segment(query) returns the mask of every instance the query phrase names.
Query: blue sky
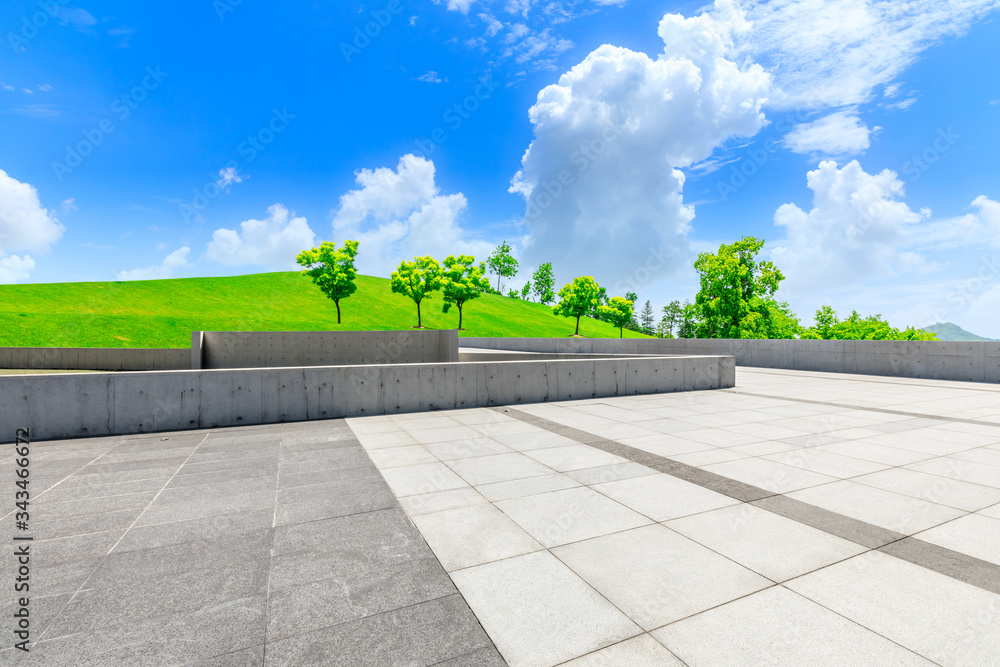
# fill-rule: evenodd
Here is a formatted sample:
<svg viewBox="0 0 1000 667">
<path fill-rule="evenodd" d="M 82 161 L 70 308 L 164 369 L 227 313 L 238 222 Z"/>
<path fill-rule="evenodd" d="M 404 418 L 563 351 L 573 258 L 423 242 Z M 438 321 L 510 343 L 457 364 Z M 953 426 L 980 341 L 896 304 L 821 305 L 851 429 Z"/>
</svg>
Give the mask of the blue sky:
<svg viewBox="0 0 1000 667">
<path fill-rule="evenodd" d="M 697 253 L 750 234 L 767 239 L 766 253 L 787 275 L 782 294 L 806 323 L 820 304 L 885 315 L 898 325 L 953 321 L 981 335 L 1000 337 L 1000 183 L 995 155 L 1000 154 L 1000 3 L 860 0 L 686 3 L 633 0 L 444 0 L 440 2 L 306 2 L 281 5 L 207 0 L 170 7 L 114 2 L 8 0 L 0 11 L 0 282 L 52 282 L 225 275 L 294 269 L 294 251 L 319 240 L 361 239 L 360 270 L 385 276 L 401 258 L 469 252 L 483 257 L 502 239 L 512 243 L 522 264 L 519 286 L 539 262 L 553 261 L 559 282 L 590 273 L 616 294 L 632 289 L 656 306 L 693 296 L 698 284 L 691 265 Z"/>
</svg>

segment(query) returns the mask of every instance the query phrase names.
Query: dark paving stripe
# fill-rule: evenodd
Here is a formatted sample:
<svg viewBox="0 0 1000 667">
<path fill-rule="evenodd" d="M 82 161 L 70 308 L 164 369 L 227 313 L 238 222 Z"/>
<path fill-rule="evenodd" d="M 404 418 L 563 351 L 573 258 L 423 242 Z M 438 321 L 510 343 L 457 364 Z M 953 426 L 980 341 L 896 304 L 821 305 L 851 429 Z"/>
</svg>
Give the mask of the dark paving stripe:
<svg viewBox="0 0 1000 667">
<path fill-rule="evenodd" d="M 1000 595 L 1000 567 L 992 563 L 930 543 L 912 537 L 908 537 L 882 547 L 877 550 L 946 575 L 964 582 Z"/>
<path fill-rule="evenodd" d="M 741 501 L 748 503 L 868 548 L 882 552 L 994 593 L 1000 594 L 1000 566 L 868 523 L 679 462 L 509 407 L 494 407 L 493 410 L 532 425 L 591 446 Z"/>
<path fill-rule="evenodd" d="M 747 392 L 734 389 L 721 389 L 725 391 L 745 396 L 764 398 L 801 403 L 836 407 L 853 410 L 874 412 L 940 421 L 964 423 L 1000 428 L 1000 423 L 978 420 L 896 410 L 885 408 L 881 408 L 815 400 Z"/>
</svg>

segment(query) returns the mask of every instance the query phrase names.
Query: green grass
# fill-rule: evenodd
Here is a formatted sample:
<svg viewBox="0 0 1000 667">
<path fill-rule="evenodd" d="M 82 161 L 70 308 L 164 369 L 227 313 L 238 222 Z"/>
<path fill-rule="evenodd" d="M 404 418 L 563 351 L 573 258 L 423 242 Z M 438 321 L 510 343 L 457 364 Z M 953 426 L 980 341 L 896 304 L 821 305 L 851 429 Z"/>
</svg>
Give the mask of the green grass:
<svg viewBox="0 0 1000 667">
<path fill-rule="evenodd" d="M 189 348 L 191 331 L 316 331 L 339 330 L 404 330 L 416 325 L 416 307 L 411 300 L 391 293 L 389 280 L 358 275 L 358 292 L 342 302 L 343 324 L 336 324 L 336 307 L 300 272 L 286 272 L 230 277 L 124 282 L 44 284 L 0 286 L 0 347 L 92 347 Z M 568 337 L 574 334 L 575 320 L 553 315 L 549 306 L 492 295 L 484 295 L 466 305 L 461 336 L 527 337 Z M 458 317 L 456 308 L 444 315 L 439 292 L 422 303 L 423 326 L 433 329 L 457 328 Z M 604 322 L 583 318 L 580 333 L 588 337 L 618 337 L 619 331 Z M 625 337 L 642 337 L 626 330 Z"/>
</svg>

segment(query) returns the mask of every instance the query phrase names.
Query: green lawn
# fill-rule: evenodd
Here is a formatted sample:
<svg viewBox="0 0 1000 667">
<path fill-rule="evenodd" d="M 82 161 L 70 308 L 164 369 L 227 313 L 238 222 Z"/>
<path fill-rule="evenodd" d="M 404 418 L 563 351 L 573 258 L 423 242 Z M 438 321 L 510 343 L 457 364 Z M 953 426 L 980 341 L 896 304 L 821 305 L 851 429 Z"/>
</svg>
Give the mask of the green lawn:
<svg viewBox="0 0 1000 667">
<path fill-rule="evenodd" d="M 337 326 L 335 306 L 302 273 L 288 272 L 231 277 L 124 282 L 0 285 L 0 346 L 189 348 L 191 331 L 313 331 L 336 330 L 401 330 L 417 324 L 414 302 L 390 292 L 389 280 L 358 275 L 358 292 L 342 302 L 343 324 Z M 465 306 L 462 336 L 527 337 L 564 337 L 573 335 L 575 320 L 553 315 L 549 306 L 486 294 Z M 443 314 L 440 292 L 422 303 L 423 326 L 435 329 L 456 328 L 458 320 L 457 309 Z M 618 330 L 605 323 L 585 318 L 581 323 L 581 335 L 589 337 L 618 337 Z M 625 337 L 642 336 L 626 330 Z"/>
</svg>

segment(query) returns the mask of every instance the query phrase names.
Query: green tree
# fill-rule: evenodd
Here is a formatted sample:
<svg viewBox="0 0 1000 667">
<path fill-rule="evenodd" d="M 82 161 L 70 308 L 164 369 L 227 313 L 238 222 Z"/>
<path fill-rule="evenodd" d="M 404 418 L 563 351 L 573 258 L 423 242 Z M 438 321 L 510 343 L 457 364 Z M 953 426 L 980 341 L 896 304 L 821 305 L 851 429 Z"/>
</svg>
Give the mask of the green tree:
<svg viewBox="0 0 1000 667">
<path fill-rule="evenodd" d="M 540 265 L 532 275 L 533 286 L 533 290 L 540 303 L 548 305 L 553 302 L 555 298 L 554 285 L 554 276 L 551 262 L 547 262 Z"/>
<path fill-rule="evenodd" d="M 880 314 L 864 317 L 855 311 L 846 319 L 841 321 L 831 306 L 823 305 L 815 314 L 816 325 L 802 332 L 801 337 L 805 339 L 848 340 L 937 340 L 936 334 L 909 327 L 903 330 L 892 327 Z"/>
<path fill-rule="evenodd" d="M 412 261 L 402 261 L 396 271 L 391 274 L 391 291 L 409 298 L 416 303 L 418 319 L 417 328 L 422 328 L 421 311 L 420 307 L 422 301 L 435 291 L 441 288 L 443 278 L 441 264 L 432 257 L 428 256 L 417 257 Z"/>
<path fill-rule="evenodd" d="M 531 292 L 532 284 L 530 280 L 523 286 L 521 291 L 520 296 L 522 300 L 529 300 Z"/>
<path fill-rule="evenodd" d="M 698 309 L 695 304 L 685 301 L 684 305 L 681 307 L 677 338 L 697 338 L 698 329 L 700 323 Z"/>
<path fill-rule="evenodd" d="M 463 330 L 463 307 L 469 301 L 478 297 L 491 286 L 485 275 L 487 270 L 484 263 L 475 264 L 475 258 L 471 256 L 461 255 L 448 257 L 443 261 L 444 269 L 442 276 L 443 295 L 444 301 L 443 312 L 447 313 L 453 304 L 457 307 L 459 314 L 458 330 Z"/>
<path fill-rule="evenodd" d="M 651 303 L 648 299 L 644 305 L 640 315 L 641 331 L 647 335 L 654 335 L 654 317 Z"/>
<path fill-rule="evenodd" d="M 771 338 L 795 336 L 799 325 L 790 326 L 789 318 L 794 319 L 786 303 L 779 303 L 773 298 L 784 276 L 770 261 L 757 261 L 756 256 L 764 245 L 764 240 L 751 237 L 744 237 L 735 243 L 728 245 L 721 245 L 717 253 L 701 253 L 693 266 L 700 273 L 700 289 L 694 304 L 698 310 L 698 338 Z"/>
<path fill-rule="evenodd" d="M 511 278 L 517 274 L 518 267 L 518 263 L 511 253 L 511 247 L 504 241 L 501 245 L 497 247 L 487 260 L 487 264 L 489 268 L 498 278 L 497 291 L 501 291 L 501 278 Z"/>
<path fill-rule="evenodd" d="M 579 335 L 580 318 L 594 311 L 599 304 L 600 285 L 590 276 L 582 276 L 576 278 L 561 289 L 558 295 L 560 300 L 553 310 L 553 314 L 576 318 L 576 329 L 574 335 Z"/>
<path fill-rule="evenodd" d="M 662 316 L 658 328 L 658 333 L 659 337 L 672 338 L 675 331 L 681 322 L 682 316 L 682 308 L 678 300 L 674 300 L 664 307 L 662 311 Z"/>
<path fill-rule="evenodd" d="M 358 252 L 359 241 L 346 240 L 342 249 L 338 250 L 334 242 L 323 242 L 317 247 L 301 251 L 296 258 L 297 263 L 305 268 L 303 274 L 309 275 L 313 281 L 327 297 L 334 301 L 337 309 L 338 323 L 341 324 L 341 314 L 340 301 L 352 295 L 357 289 L 355 282 L 357 273 L 353 262 Z"/>
<path fill-rule="evenodd" d="M 515 288 L 510 288 L 508 292 L 508 297 L 513 299 L 520 300 L 520 291 Z"/>
<path fill-rule="evenodd" d="M 610 323 L 620 329 L 620 338 L 623 338 L 623 331 L 625 326 L 632 320 L 633 314 L 633 302 L 623 297 L 612 297 L 609 301 L 607 305 L 602 304 L 597 307 L 604 320 Z"/>
</svg>

